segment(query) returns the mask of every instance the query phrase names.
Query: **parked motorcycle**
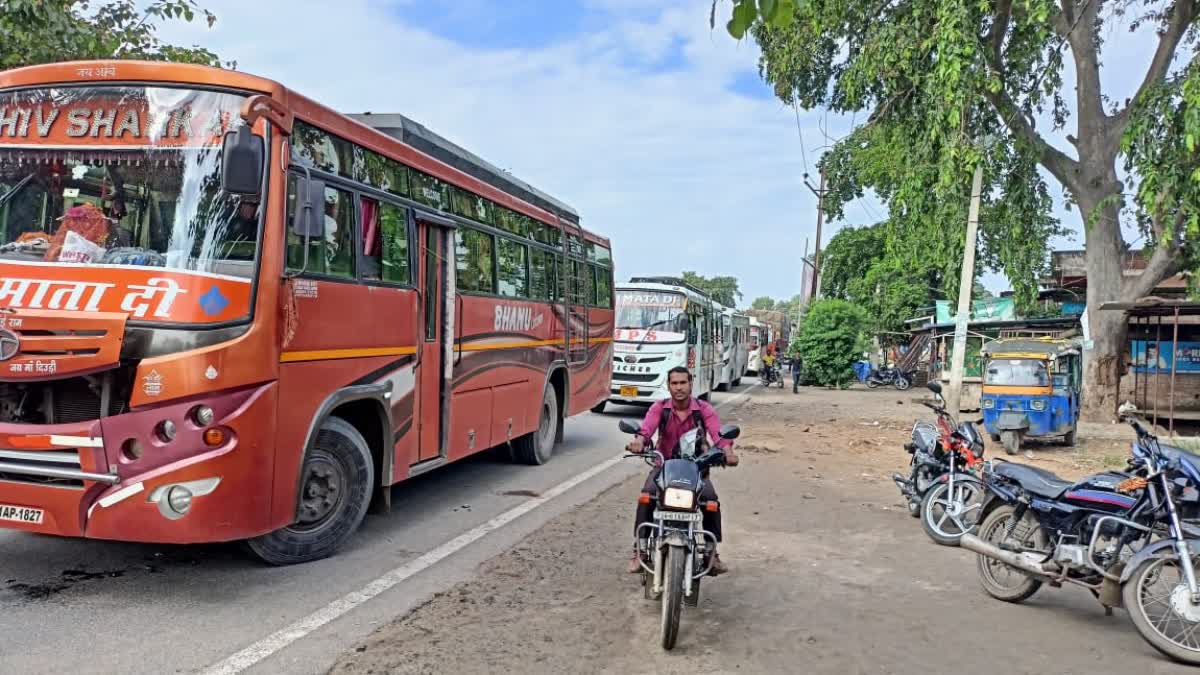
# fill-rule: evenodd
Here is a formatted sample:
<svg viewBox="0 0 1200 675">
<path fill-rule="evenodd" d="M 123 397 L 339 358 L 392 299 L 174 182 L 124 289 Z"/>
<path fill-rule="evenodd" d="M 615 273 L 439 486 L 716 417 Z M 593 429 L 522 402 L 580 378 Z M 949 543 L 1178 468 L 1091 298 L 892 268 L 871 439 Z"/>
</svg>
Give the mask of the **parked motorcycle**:
<svg viewBox="0 0 1200 675">
<path fill-rule="evenodd" d="M 700 455 L 702 440 L 699 429 L 694 429 L 681 436 L 672 459 L 666 460 L 649 444 L 643 453 L 625 455 L 643 459 L 652 466 L 661 466 L 662 470 L 657 478 L 658 494 L 641 497 L 655 503 L 652 521 L 642 524 L 637 534 L 638 552 L 643 569 L 642 580 L 646 599 L 661 599 L 660 639 L 663 648 L 669 650 L 675 647 L 682 605 L 697 606 L 699 599 L 700 581 L 711 569 L 717 542 L 714 534 L 703 529 L 703 514 L 707 508 L 716 508 L 700 498 L 709 468 L 725 465 L 725 453 L 719 448 L 712 448 Z M 722 425 L 719 434 L 722 439 L 734 441 L 740 434 L 740 428 L 734 425 Z M 639 427 L 626 419 L 618 423 L 622 433 L 637 434 Z"/>
<path fill-rule="evenodd" d="M 1018 463 L 988 463 L 982 475 L 990 494 L 978 535 L 962 536 L 961 546 L 977 553 L 977 568 L 982 588 L 995 599 L 1016 603 L 1028 599 L 1046 582 L 1056 587 L 1066 582 L 1089 589 L 1110 614 L 1113 607 L 1126 607 L 1139 634 L 1162 654 L 1191 665 L 1200 665 L 1200 593 L 1195 566 L 1200 557 L 1200 529 L 1195 522 L 1200 513 L 1200 456 L 1163 444 L 1142 426 L 1129 404 L 1121 408 L 1122 418 L 1134 427 L 1136 434 L 1126 472 L 1105 471 L 1078 482 L 1064 480 L 1047 471 Z"/>
<path fill-rule="evenodd" d="M 892 367 L 886 367 L 873 371 L 868 377 L 866 383 L 869 388 L 873 389 L 881 386 L 892 385 L 898 390 L 903 391 L 907 390 L 911 387 L 914 377 L 913 373 Z"/>
<path fill-rule="evenodd" d="M 911 456 L 909 477 L 894 473 L 893 478 L 907 502 L 910 515 L 921 520 L 927 534 L 936 544 L 955 546 L 964 533 L 975 532 L 986 491 L 982 482 L 972 474 L 982 462 L 984 447 L 982 437 L 974 422 L 957 423 L 945 408 L 940 383 L 932 382 L 927 387 L 937 396 L 937 402 L 921 402 L 937 414 L 936 423 L 919 421 L 914 424 L 910 442 L 903 446 Z"/>
</svg>

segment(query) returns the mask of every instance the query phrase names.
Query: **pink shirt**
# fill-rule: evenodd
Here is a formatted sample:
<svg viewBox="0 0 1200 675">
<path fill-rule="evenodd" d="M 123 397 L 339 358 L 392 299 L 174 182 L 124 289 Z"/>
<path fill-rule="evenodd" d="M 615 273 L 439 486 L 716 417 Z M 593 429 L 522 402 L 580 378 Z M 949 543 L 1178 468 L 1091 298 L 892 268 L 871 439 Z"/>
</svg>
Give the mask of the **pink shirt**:
<svg viewBox="0 0 1200 675">
<path fill-rule="evenodd" d="M 699 411 L 706 431 L 711 438 L 712 444 L 723 449 L 728 449 L 732 443 L 719 437 L 720 423 L 718 414 L 713 406 L 696 398 L 692 398 L 688 414 L 681 419 L 674 409 L 674 401 L 669 398 L 654 403 L 647 412 L 638 435 L 650 440 L 658 431 L 664 414 L 670 416 L 656 444 L 656 449 L 663 454 L 665 459 L 670 459 L 681 436 L 695 427 L 692 412 Z"/>
</svg>

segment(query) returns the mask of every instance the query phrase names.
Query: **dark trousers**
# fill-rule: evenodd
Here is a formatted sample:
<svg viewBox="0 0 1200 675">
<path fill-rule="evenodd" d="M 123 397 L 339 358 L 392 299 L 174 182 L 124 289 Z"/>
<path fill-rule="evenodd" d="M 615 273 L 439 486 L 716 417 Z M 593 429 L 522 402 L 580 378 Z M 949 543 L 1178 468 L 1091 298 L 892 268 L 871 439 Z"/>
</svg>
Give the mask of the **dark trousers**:
<svg viewBox="0 0 1200 675">
<path fill-rule="evenodd" d="M 704 529 L 712 533 L 718 542 L 722 542 L 721 512 L 704 510 L 703 515 L 703 523 Z M 655 503 L 643 504 L 639 502 L 636 515 L 635 526 L 635 538 L 639 536 L 638 528 L 643 524 L 652 521 Z M 658 487 L 656 481 L 662 469 L 657 468 L 650 472 L 642 488 L 642 492 L 657 497 L 658 493 Z M 711 480 L 705 475 L 704 484 L 700 493 L 700 499 L 704 501 L 719 502 L 715 488 Z"/>
</svg>

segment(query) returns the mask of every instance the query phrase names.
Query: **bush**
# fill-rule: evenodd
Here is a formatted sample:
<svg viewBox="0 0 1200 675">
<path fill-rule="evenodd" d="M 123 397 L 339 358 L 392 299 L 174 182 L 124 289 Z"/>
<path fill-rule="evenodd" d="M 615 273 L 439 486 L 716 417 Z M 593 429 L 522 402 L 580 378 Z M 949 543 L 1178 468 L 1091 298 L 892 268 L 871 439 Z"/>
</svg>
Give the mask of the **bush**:
<svg viewBox="0 0 1200 675">
<path fill-rule="evenodd" d="M 798 342 L 802 358 L 805 377 L 818 385 L 841 385 L 854 381 L 853 364 L 859 359 L 865 344 L 865 331 L 868 321 L 866 314 L 861 308 L 843 300 L 830 299 L 817 302 L 810 306 L 801 327 Z"/>
</svg>

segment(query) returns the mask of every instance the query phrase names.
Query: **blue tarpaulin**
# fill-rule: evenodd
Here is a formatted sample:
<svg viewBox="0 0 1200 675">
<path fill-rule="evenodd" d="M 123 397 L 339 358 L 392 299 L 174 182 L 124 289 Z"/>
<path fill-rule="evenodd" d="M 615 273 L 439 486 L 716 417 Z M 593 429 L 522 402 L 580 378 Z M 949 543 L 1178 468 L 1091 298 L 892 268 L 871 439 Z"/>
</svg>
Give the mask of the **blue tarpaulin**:
<svg viewBox="0 0 1200 675">
<path fill-rule="evenodd" d="M 854 368 L 856 376 L 860 382 L 865 382 L 869 376 L 872 369 L 870 363 L 867 361 L 859 361 L 854 364 Z"/>
</svg>

